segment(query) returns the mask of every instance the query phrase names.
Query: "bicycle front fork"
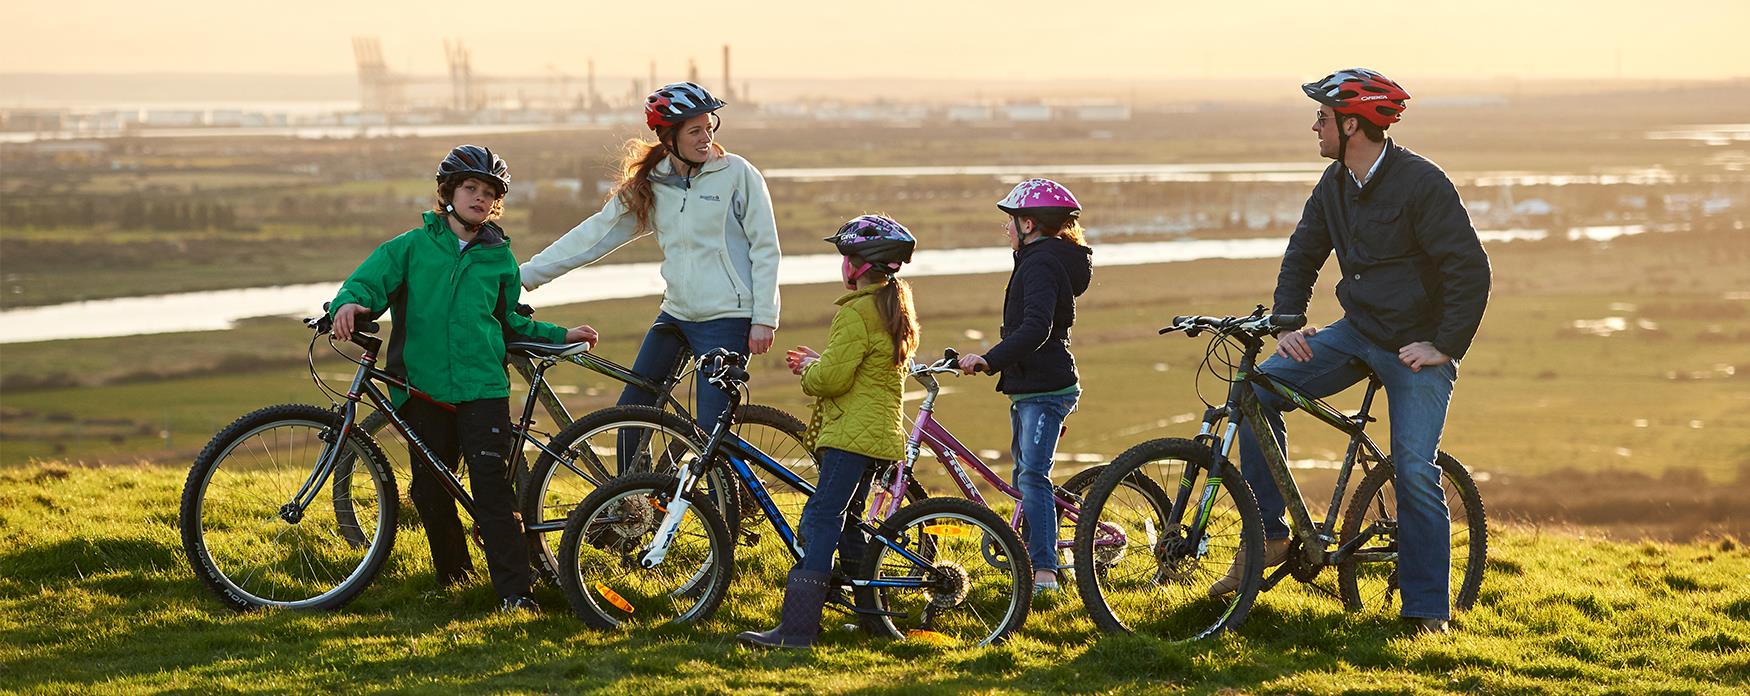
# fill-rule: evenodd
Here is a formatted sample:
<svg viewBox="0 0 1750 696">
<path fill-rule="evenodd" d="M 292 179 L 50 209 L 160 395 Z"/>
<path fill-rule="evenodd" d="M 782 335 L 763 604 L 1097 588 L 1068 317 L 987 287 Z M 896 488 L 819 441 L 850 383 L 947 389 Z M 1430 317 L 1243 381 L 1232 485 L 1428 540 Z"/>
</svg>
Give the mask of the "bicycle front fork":
<svg viewBox="0 0 1750 696">
<path fill-rule="evenodd" d="M 678 484 L 665 512 L 664 517 L 655 534 L 651 544 L 639 561 L 641 568 L 650 569 L 662 563 L 690 506 L 684 495 L 697 481 L 699 474 L 695 473 L 693 466 L 680 467 Z"/>
</svg>

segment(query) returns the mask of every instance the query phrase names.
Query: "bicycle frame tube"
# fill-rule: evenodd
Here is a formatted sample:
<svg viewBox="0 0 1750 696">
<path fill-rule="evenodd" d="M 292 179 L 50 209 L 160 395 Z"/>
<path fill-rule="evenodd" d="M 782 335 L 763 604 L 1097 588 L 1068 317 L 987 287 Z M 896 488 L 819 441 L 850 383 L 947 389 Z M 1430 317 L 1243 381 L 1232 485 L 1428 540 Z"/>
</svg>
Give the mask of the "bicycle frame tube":
<svg viewBox="0 0 1750 696">
<path fill-rule="evenodd" d="M 920 409 L 907 445 L 908 462 L 888 488 L 886 509 L 871 507 L 868 521 L 872 523 L 897 512 L 904 499 L 906 476 L 921 454 L 921 445 L 927 445 L 950 475 L 965 497 L 984 507 L 990 507 L 965 470 L 969 466 L 979 477 L 1016 503 L 1010 522 L 1010 527 L 1018 530 L 1022 511 L 1020 504 L 1023 495 L 1017 488 L 1005 481 L 934 418 L 932 409 Z M 1076 504 L 1053 492 L 1054 505 L 1073 521 L 1079 520 L 1080 510 Z M 1101 530 L 1122 540 L 1122 531 L 1111 525 L 1101 523 Z M 1073 540 L 1059 540 L 1058 548 L 1073 548 Z M 1109 540 L 1100 543 L 1117 543 Z"/>
<path fill-rule="evenodd" d="M 749 464 L 756 466 L 810 497 L 814 495 L 815 489 L 796 474 L 733 433 L 726 433 L 722 449 L 732 468 L 754 494 L 768 520 L 798 560 L 803 556 L 799 537 L 780 513 L 761 480 L 752 474 Z M 933 563 L 896 544 L 881 534 L 879 529 L 868 521 L 856 520 L 859 530 L 870 537 L 871 541 L 883 544 L 911 562 L 925 568 L 933 567 Z M 915 587 L 923 585 L 927 581 L 893 580 L 876 581 L 852 579 L 851 584 L 855 586 L 888 587 Z"/>
</svg>

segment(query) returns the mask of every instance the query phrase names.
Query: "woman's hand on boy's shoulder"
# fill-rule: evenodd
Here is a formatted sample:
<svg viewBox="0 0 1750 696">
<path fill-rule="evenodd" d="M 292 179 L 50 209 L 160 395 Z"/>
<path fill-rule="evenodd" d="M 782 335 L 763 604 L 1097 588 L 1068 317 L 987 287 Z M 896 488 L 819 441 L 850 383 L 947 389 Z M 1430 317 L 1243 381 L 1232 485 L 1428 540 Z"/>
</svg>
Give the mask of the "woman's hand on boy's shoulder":
<svg viewBox="0 0 1750 696">
<path fill-rule="evenodd" d="M 592 350 L 599 343 L 599 335 L 597 331 L 588 325 L 582 325 L 568 329 L 564 340 L 567 343 L 587 342 Z"/>
</svg>

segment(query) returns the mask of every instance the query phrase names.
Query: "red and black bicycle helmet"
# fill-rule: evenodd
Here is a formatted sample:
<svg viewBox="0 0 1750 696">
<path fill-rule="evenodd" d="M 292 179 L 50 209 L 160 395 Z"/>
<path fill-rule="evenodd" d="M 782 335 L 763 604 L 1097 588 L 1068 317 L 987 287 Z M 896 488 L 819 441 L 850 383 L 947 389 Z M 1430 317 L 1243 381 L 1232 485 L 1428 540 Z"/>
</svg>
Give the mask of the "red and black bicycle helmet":
<svg viewBox="0 0 1750 696">
<path fill-rule="evenodd" d="M 508 193 L 510 178 L 506 162 L 487 148 L 466 144 L 455 148 L 440 162 L 435 177 L 438 182 L 442 183 L 462 177 L 478 178 L 494 184 L 501 196 Z"/>
<path fill-rule="evenodd" d="M 652 130 L 662 127 L 672 126 L 699 115 L 711 113 L 727 105 L 700 86 L 690 82 L 678 82 L 663 86 L 648 96 L 645 107 L 647 126 Z"/>
<path fill-rule="evenodd" d="M 1358 116 L 1381 128 L 1385 128 L 1400 120 L 1410 94 L 1397 83 L 1372 70 L 1358 67 L 1337 71 L 1318 81 L 1303 84 L 1302 89 L 1310 98 L 1332 107 L 1335 113 Z"/>
</svg>

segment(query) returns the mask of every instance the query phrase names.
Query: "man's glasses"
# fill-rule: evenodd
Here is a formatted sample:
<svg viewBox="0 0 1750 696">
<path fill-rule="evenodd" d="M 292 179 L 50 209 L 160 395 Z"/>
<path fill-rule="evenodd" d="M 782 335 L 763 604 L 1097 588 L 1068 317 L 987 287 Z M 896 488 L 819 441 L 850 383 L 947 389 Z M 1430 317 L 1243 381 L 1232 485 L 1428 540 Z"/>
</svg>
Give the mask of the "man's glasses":
<svg viewBox="0 0 1750 696">
<path fill-rule="evenodd" d="M 1330 120 L 1329 116 L 1321 110 L 1316 112 L 1315 127 L 1316 128 L 1322 129 L 1326 122 Z"/>
</svg>

